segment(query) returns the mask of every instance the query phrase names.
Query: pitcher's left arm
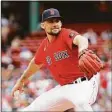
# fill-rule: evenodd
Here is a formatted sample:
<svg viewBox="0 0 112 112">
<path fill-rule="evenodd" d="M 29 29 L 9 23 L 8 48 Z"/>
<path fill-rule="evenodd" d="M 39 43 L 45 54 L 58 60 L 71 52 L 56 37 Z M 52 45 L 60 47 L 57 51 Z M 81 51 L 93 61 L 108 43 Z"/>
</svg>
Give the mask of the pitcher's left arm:
<svg viewBox="0 0 112 112">
<path fill-rule="evenodd" d="M 103 68 L 103 63 L 102 62 L 98 57 L 93 51 L 88 49 L 88 40 L 84 37 L 80 35 L 77 35 L 73 40 L 73 44 L 77 45 L 78 46 L 79 56 L 79 69 L 83 72 L 89 77 L 87 78 L 90 78 L 102 69 L 100 68 Z"/>
</svg>

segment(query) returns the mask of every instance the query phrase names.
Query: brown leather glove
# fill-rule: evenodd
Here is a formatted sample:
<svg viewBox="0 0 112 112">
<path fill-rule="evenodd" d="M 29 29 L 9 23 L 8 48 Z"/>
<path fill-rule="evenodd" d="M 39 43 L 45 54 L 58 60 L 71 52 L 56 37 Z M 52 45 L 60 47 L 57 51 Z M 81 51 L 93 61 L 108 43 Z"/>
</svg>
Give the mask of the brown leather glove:
<svg viewBox="0 0 112 112">
<path fill-rule="evenodd" d="M 89 79 L 90 78 L 94 75 L 98 73 L 96 72 L 98 72 L 102 69 L 100 68 L 103 68 L 103 64 L 96 54 L 91 50 L 86 49 L 82 51 L 79 53 L 79 68 L 83 73 L 84 71 L 84 75 L 85 73 Z"/>
</svg>

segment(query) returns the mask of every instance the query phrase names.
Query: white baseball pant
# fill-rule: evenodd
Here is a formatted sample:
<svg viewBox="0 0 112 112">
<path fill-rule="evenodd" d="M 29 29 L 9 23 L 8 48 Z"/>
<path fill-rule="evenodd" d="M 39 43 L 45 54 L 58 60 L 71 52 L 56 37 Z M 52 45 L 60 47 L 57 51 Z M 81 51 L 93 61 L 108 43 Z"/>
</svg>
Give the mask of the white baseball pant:
<svg viewBox="0 0 112 112">
<path fill-rule="evenodd" d="M 91 106 L 95 101 L 97 96 L 98 88 L 98 84 L 97 80 L 99 75 L 97 74 L 98 75 L 94 75 L 89 81 L 87 80 L 78 83 L 70 84 L 69 84 L 62 86 L 59 85 L 52 89 L 42 94 L 38 97 L 27 107 L 20 111 L 22 111 L 53 111 L 64 111 L 71 108 L 75 108 L 76 111 L 93 111 L 91 107 Z"/>
</svg>

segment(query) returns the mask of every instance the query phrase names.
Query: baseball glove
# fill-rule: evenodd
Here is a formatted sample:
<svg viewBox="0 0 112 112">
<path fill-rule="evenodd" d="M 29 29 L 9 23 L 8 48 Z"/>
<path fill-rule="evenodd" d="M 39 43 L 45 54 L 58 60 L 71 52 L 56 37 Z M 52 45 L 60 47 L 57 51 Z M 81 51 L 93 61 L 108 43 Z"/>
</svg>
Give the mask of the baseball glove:
<svg viewBox="0 0 112 112">
<path fill-rule="evenodd" d="M 92 51 L 87 49 L 84 50 L 79 53 L 79 68 L 83 73 L 84 71 L 84 75 L 85 73 L 89 79 L 90 78 L 102 69 L 100 68 L 103 68 L 103 64 L 96 54 Z"/>
</svg>

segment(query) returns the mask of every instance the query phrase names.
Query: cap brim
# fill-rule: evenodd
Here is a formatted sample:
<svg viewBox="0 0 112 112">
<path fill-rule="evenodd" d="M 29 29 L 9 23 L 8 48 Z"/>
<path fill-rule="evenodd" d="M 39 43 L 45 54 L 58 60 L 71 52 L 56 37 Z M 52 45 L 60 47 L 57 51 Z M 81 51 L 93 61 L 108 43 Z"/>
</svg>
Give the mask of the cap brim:
<svg viewBox="0 0 112 112">
<path fill-rule="evenodd" d="M 42 21 L 43 22 L 49 19 L 54 18 L 60 18 L 58 19 L 62 20 L 62 17 L 60 16 L 51 16 L 47 18 Z"/>
</svg>

